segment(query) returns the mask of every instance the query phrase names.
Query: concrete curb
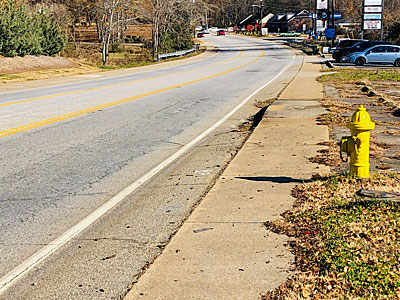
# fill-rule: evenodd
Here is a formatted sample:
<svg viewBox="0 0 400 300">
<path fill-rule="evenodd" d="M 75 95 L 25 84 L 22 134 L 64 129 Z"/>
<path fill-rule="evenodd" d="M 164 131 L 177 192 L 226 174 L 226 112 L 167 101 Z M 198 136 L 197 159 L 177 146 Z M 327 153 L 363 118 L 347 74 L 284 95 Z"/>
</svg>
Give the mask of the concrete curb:
<svg viewBox="0 0 400 300">
<path fill-rule="evenodd" d="M 285 245 L 288 241 L 287 237 L 274 234 L 264 229 L 263 222 L 279 218 L 284 211 L 291 209 L 294 200 L 291 195 L 292 188 L 297 184 L 311 178 L 313 173 L 328 173 L 329 169 L 324 166 L 311 163 L 308 158 L 315 156 L 321 148 L 318 143 L 329 140 L 328 127 L 317 125 L 315 118 L 325 111 L 318 102 L 322 97 L 322 85 L 315 80 L 321 67 L 319 59 L 314 57 L 305 57 L 305 61 L 297 75 L 280 96 L 269 108 L 259 125 L 210 191 L 166 247 L 162 253 L 132 288 L 126 299 L 257 299 L 261 294 L 282 284 L 292 272 L 291 268 L 294 258 L 290 251 Z"/>
</svg>

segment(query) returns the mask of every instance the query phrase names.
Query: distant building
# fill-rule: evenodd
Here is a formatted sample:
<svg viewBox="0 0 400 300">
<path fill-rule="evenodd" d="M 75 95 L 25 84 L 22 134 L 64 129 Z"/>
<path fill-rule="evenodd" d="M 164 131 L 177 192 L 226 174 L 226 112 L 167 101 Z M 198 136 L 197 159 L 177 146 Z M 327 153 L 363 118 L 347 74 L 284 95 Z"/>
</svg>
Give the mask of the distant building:
<svg viewBox="0 0 400 300">
<path fill-rule="evenodd" d="M 294 12 L 286 12 L 284 13 L 280 13 L 276 14 L 268 21 L 266 26 L 267 26 L 269 32 L 273 32 L 277 33 L 288 32 L 289 28 L 289 22 L 295 17 L 296 13 Z"/>
<path fill-rule="evenodd" d="M 288 24 L 288 31 L 303 32 L 307 31 L 312 29 L 312 19 L 310 18 L 310 14 L 307 10 L 303 10 L 295 15 L 295 17 L 290 20 Z"/>
<path fill-rule="evenodd" d="M 312 28 L 312 20 L 309 16 L 309 12 L 307 10 L 303 10 L 299 12 L 287 12 L 275 14 L 270 13 L 263 17 L 262 22 L 262 28 L 268 28 L 268 32 L 281 33 L 291 31 L 302 32 L 308 30 Z M 259 19 L 260 21 L 260 16 L 251 14 L 246 18 L 241 21 L 238 25 L 239 29 L 243 28 L 246 30 L 252 26 L 254 28 L 258 27 Z"/>
</svg>

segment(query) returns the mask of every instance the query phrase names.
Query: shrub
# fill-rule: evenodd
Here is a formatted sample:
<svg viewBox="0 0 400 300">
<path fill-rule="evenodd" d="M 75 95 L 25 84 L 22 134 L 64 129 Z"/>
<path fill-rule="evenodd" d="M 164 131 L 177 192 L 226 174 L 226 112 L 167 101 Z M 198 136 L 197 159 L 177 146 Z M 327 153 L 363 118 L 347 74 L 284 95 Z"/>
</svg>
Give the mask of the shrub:
<svg viewBox="0 0 400 300">
<path fill-rule="evenodd" d="M 0 11 L 0 54 L 4 56 L 22 56 L 30 54 L 35 55 L 43 54 L 48 55 L 54 55 L 60 52 L 65 45 L 65 38 L 61 32 L 47 16 L 42 13 L 38 13 L 32 16 L 28 12 L 25 6 L 16 4 L 14 0 L 8 0 L 4 3 L 4 7 Z"/>
<path fill-rule="evenodd" d="M 49 19 L 46 15 L 42 13 L 37 13 L 34 17 L 36 25 L 41 36 L 39 39 L 42 51 L 42 54 L 52 56 L 60 52 L 64 47 L 66 43 L 66 38 L 61 32 L 57 25 Z"/>
<path fill-rule="evenodd" d="M 123 46 L 119 43 L 118 42 L 114 42 L 110 44 L 112 45 L 111 46 L 110 53 L 123 53 L 125 50 Z"/>
</svg>

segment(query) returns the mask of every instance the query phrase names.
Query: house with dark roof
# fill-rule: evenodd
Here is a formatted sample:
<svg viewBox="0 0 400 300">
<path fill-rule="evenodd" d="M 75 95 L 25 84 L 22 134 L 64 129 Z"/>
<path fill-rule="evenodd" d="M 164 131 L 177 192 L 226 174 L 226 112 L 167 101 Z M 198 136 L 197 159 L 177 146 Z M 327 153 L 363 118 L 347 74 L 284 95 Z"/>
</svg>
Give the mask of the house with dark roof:
<svg viewBox="0 0 400 300">
<path fill-rule="evenodd" d="M 312 24 L 312 19 L 309 18 L 309 13 L 307 10 L 303 10 L 299 12 L 290 12 L 278 13 L 268 20 L 265 27 L 267 27 L 269 32 L 281 33 L 290 31 L 303 32 L 303 24 L 305 24 L 306 30 L 311 28 Z"/>
<path fill-rule="evenodd" d="M 311 29 L 312 25 L 312 19 L 309 18 L 310 13 L 306 9 L 299 12 L 287 12 L 275 14 L 270 13 L 263 17 L 262 22 L 262 28 L 268 28 L 268 32 L 281 33 L 291 31 L 302 32 L 305 24 L 305 30 Z M 237 27 L 246 29 L 252 27 L 254 29 L 260 20 L 260 16 L 251 14 L 240 22 Z"/>
<path fill-rule="evenodd" d="M 266 27 L 267 27 L 269 32 L 281 33 L 290 31 L 289 30 L 289 21 L 290 23 L 292 19 L 293 20 L 297 13 L 293 12 L 287 12 L 283 13 L 280 13 L 276 14 L 267 22 Z"/>
</svg>

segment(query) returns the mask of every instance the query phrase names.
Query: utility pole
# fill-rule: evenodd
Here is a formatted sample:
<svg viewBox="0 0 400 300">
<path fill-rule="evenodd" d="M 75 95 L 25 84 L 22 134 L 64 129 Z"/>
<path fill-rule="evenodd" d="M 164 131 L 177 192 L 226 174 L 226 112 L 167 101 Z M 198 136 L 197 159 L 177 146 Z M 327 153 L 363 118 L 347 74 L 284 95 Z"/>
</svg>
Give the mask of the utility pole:
<svg viewBox="0 0 400 300">
<path fill-rule="evenodd" d="M 193 7 L 195 3 L 195 0 L 192 0 L 192 4 L 190 6 L 190 27 L 192 31 L 193 29 L 193 36 L 196 37 L 196 33 L 194 28 L 193 17 Z"/>
<path fill-rule="evenodd" d="M 362 0 L 362 8 L 361 17 L 362 15 L 361 20 L 361 29 L 360 38 L 363 39 L 364 39 L 364 20 L 365 6 L 365 2 L 366 1 Z"/>
<path fill-rule="evenodd" d="M 262 11 L 262 9 L 264 5 L 263 4 L 263 0 L 259 0 L 260 2 L 260 4 L 253 4 L 252 6 L 254 10 L 254 7 L 259 7 L 260 9 L 260 23 L 259 21 L 260 25 L 259 23 L 260 27 L 260 32 L 262 35 L 262 17 L 263 19 L 262 14 L 263 16 Z"/>
<path fill-rule="evenodd" d="M 316 35 L 317 27 L 317 0 L 315 0 L 314 3 L 314 8 L 313 23 L 313 33 L 314 37 Z"/>
<path fill-rule="evenodd" d="M 382 5 L 381 20 L 381 41 L 383 41 L 384 35 L 384 0 L 382 0 Z"/>
<path fill-rule="evenodd" d="M 336 34 L 335 29 L 335 0 L 331 0 L 332 8 L 331 12 L 332 20 L 331 18 L 332 22 L 332 27 L 334 31 L 334 36 L 332 38 L 332 42 L 331 46 L 332 48 L 334 47 L 334 43 Z"/>
</svg>

